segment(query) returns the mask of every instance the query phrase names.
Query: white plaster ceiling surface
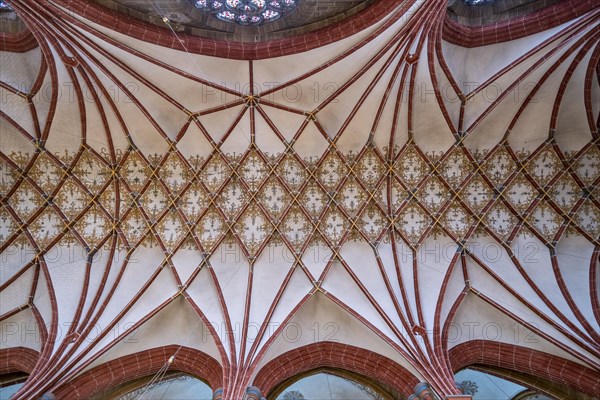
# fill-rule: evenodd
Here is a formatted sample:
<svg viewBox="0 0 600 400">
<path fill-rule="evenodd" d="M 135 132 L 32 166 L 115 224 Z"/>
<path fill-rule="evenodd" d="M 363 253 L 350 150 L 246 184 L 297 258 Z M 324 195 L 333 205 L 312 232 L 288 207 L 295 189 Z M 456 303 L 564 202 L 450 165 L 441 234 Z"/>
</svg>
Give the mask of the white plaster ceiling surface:
<svg viewBox="0 0 600 400">
<path fill-rule="evenodd" d="M 196 348 L 216 358 L 228 375 L 226 391 L 235 399 L 263 364 L 285 351 L 318 340 L 334 339 L 386 355 L 447 394 L 456 390 L 444 353 L 457 344 L 487 336 L 486 323 L 495 323 L 505 334 L 498 340 L 550 352 L 592 368 L 599 369 L 598 255 L 600 230 L 600 145 L 598 138 L 598 9 L 560 26 L 516 41 L 468 49 L 441 40 L 445 2 L 416 2 L 408 11 L 399 8 L 375 25 L 345 39 L 303 53 L 255 61 L 223 59 L 168 49 L 123 35 L 77 15 L 63 19 L 50 18 L 60 7 L 39 8 L 24 0 L 15 7 L 37 38 L 40 47 L 23 54 L 1 54 L 0 65 L 3 95 L 1 115 L 1 313 L 4 322 L 37 326 L 38 335 L 11 336 L 10 346 L 31 347 L 42 354 L 35 372 L 40 379 L 24 385 L 17 397 L 25 399 L 58 386 L 100 363 L 148 348 L 175 343 Z M 289 321 L 299 325 L 305 335 L 295 343 L 282 336 Z M 480 324 L 451 341 L 448 333 L 475 320 Z M 516 324 L 537 339 L 529 342 L 509 334 Z M 315 320 L 321 335 L 313 337 Z"/>
</svg>

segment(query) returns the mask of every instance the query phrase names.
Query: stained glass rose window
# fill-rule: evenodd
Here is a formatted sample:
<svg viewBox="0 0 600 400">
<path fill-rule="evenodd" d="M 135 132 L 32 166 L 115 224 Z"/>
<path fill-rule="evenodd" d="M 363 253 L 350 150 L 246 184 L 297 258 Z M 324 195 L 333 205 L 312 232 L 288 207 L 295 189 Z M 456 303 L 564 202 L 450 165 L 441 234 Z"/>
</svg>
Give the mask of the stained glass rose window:
<svg viewBox="0 0 600 400">
<path fill-rule="evenodd" d="M 217 18 L 224 21 L 234 23 L 241 25 L 259 25 L 276 20 L 296 9 L 300 0 L 194 0 L 194 5 L 198 8 L 213 15 Z"/>
</svg>

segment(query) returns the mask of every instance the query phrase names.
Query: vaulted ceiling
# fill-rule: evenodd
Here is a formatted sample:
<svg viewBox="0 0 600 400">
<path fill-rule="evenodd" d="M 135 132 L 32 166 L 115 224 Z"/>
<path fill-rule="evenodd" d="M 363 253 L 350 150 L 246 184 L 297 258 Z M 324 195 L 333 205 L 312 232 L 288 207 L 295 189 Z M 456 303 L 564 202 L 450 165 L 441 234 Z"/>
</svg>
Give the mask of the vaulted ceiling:
<svg viewBox="0 0 600 400">
<path fill-rule="evenodd" d="M 457 393 L 447 351 L 464 342 L 490 338 L 492 326 L 503 334 L 497 340 L 553 354 L 598 372 L 600 365 L 599 305 L 600 167 L 599 9 L 588 7 L 548 29 L 521 33 L 514 39 L 491 38 L 482 47 L 459 42 L 442 1 L 379 1 L 362 12 L 371 19 L 349 19 L 318 32 L 250 45 L 212 41 L 125 19 L 121 14 L 79 1 L 48 2 L 25 1 L 12 4 L 36 40 L 35 48 L 1 52 L 2 117 L 0 243 L 2 261 L 0 314 L 4 324 L 25 327 L 36 334 L 8 335 L 8 347 L 29 347 L 41 353 L 36 369 L 17 397 L 24 398 L 56 388 L 100 364 L 145 349 L 172 344 L 196 348 L 215 358 L 224 368 L 227 394 L 236 399 L 266 363 L 287 351 L 318 340 L 336 340 L 387 356 L 442 393 Z M 302 331 L 300 337 L 291 339 L 290 323 Z"/>
</svg>

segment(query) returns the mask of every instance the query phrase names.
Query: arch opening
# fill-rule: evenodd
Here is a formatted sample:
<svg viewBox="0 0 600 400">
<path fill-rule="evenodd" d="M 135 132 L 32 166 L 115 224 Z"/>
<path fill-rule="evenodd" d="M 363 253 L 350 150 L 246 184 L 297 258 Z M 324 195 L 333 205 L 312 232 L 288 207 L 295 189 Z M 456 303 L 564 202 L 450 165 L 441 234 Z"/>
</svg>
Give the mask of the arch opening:
<svg viewBox="0 0 600 400">
<path fill-rule="evenodd" d="M 380 384 L 364 376 L 356 374 L 346 370 L 334 368 L 318 368 L 295 376 L 285 381 L 272 390 L 268 397 L 269 400 L 306 400 L 311 399 L 334 400 L 340 399 L 355 400 L 392 400 L 396 397 L 391 394 L 389 388 L 387 390 Z"/>
<path fill-rule="evenodd" d="M 450 363 L 456 374 L 455 379 L 459 385 L 461 371 L 468 369 L 506 380 L 521 386 L 520 398 L 515 392 L 513 397 L 504 397 L 510 399 L 517 399 L 526 398 L 527 391 L 534 392 L 558 399 L 589 400 L 595 398 L 598 386 L 597 372 L 593 369 L 572 361 L 534 349 L 498 342 L 479 340 L 467 342 L 450 349 L 449 354 Z"/>
<path fill-rule="evenodd" d="M 201 400 L 211 400 L 213 392 L 209 385 L 200 378 L 193 375 L 176 371 L 169 371 L 160 379 L 155 381 L 155 375 L 150 375 L 130 381 L 107 390 L 103 393 L 96 395 L 89 400 L 98 400 L 102 399 L 113 400 L 129 400 L 138 399 L 142 395 L 144 399 Z"/>
<path fill-rule="evenodd" d="M 281 389 L 301 378 L 312 374 L 316 371 L 339 371 L 350 374 L 345 376 L 371 386 L 392 397 L 391 399 L 408 397 L 412 393 L 416 384 L 422 381 L 422 377 L 418 377 L 396 362 L 377 353 L 344 344 L 333 342 L 321 342 L 301 347 L 282 354 L 265 364 L 256 375 L 253 381 L 253 385 L 260 388 L 271 399 L 275 400 Z M 386 400 L 391 397 L 382 397 Z"/>
<path fill-rule="evenodd" d="M 99 399 L 114 399 L 116 395 L 125 394 L 130 391 L 143 386 L 159 373 L 163 373 L 163 378 L 184 375 L 192 377 L 200 382 L 206 382 L 211 391 L 222 386 L 223 371 L 219 363 L 214 359 L 201 351 L 183 346 L 170 345 L 151 349 L 123 356 L 97 366 L 78 376 L 74 379 L 52 390 L 58 399 L 62 398 Z M 168 361 L 177 352 L 172 363 Z M 160 394 L 155 398 L 161 398 Z"/>
<path fill-rule="evenodd" d="M 8 400 L 22 387 L 29 376 L 29 374 L 21 371 L 12 372 L 0 375 L 0 400 Z"/>
<path fill-rule="evenodd" d="M 510 378 L 504 374 L 498 373 L 483 367 L 471 366 L 458 371 L 455 375 L 457 386 L 461 389 L 464 394 L 473 396 L 473 400 L 543 400 L 555 400 L 552 396 L 526 384 Z"/>
</svg>

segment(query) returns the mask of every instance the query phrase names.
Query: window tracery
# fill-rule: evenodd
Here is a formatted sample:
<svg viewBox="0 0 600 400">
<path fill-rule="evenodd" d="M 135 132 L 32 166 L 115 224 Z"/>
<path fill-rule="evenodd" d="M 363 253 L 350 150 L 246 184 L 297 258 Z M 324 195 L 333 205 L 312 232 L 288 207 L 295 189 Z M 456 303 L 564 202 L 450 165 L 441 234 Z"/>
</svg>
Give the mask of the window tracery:
<svg viewBox="0 0 600 400">
<path fill-rule="evenodd" d="M 288 14 L 297 8 L 299 0 L 195 0 L 194 5 L 203 11 L 208 12 L 223 21 L 240 25 L 245 26 L 253 25 L 254 26 L 274 21 Z"/>
</svg>

